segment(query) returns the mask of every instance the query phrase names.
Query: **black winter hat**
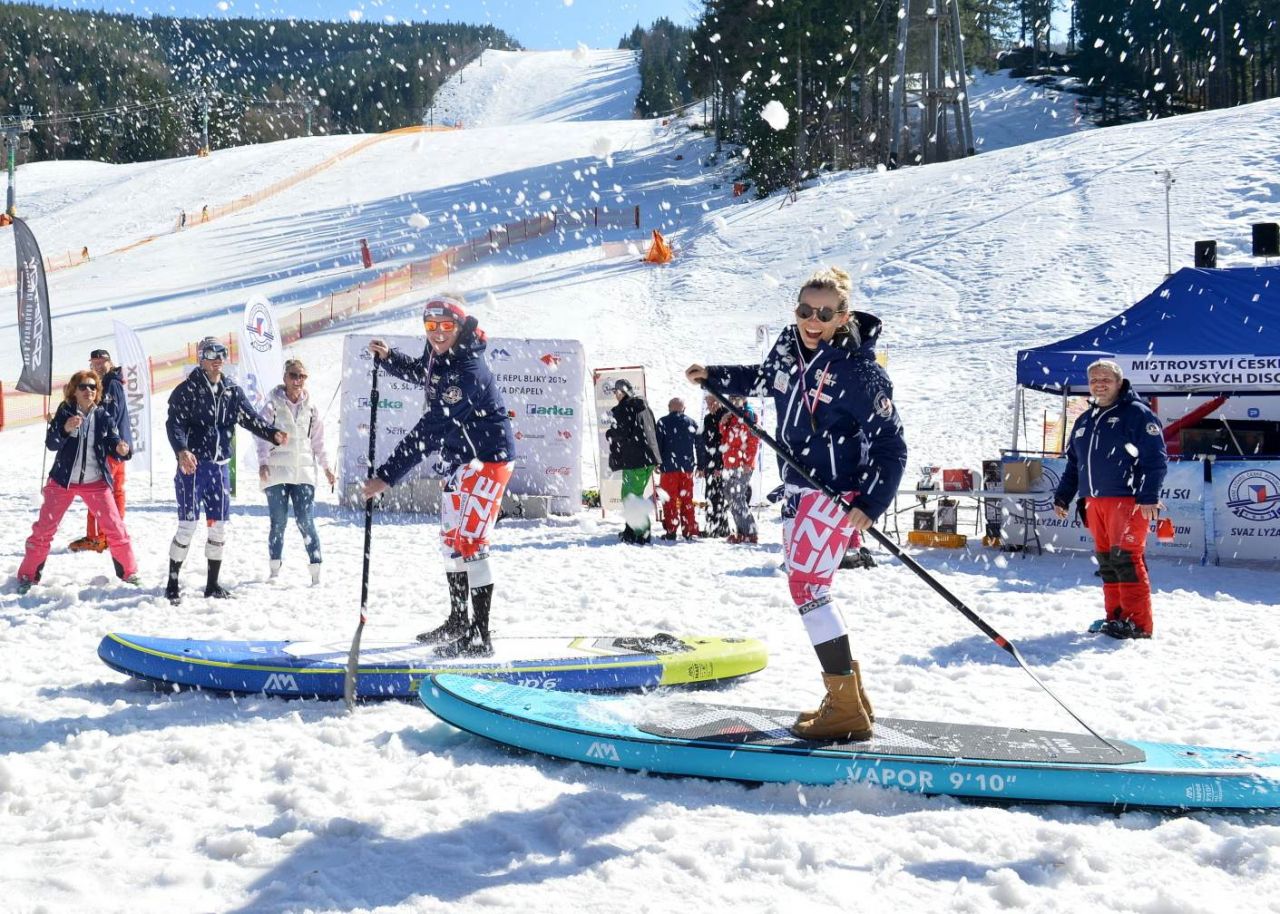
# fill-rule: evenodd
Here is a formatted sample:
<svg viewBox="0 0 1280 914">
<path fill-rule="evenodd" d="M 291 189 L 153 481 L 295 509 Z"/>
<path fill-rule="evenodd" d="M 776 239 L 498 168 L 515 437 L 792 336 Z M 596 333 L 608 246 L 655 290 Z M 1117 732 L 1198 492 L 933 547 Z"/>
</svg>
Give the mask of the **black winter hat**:
<svg viewBox="0 0 1280 914">
<path fill-rule="evenodd" d="M 619 378 L 621 379 L 616 380 L 613 386 L 614 392 L 621 392 L 628 396 L 632 395 L 633 391 L 633 385 L 625 379 Z"/>
</svg>

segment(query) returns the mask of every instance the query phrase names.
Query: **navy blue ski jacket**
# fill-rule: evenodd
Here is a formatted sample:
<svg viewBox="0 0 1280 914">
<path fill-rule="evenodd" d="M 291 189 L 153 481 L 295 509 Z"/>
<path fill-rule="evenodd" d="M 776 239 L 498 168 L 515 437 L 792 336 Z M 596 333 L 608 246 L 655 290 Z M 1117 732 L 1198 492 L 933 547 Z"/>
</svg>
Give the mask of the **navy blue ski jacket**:
<svg viewBox="0 0 1280 914">
<path fill-rule="evenodd" d="M 122 439 L 132 447 L 133 443 L 131 425 L 129 417 L 127 399 L 122 379 L 122 370 L 117 365 L 101 377 L 103 392 L 100 405 L 107 410 L 116 426 Z"/>
<path fill-rule="evenodd" d="M 1077 494 L 1087 497 L 1135 497 L 1136 505 L 1156 505 L 1167 470 L 1167 453 L 1161 424 L 1151 409 L 1132 389 L 1128 380 L 1123 380 L 1116 403 L 1104 409 L 1094 405 L 1075 421 L 1068 444 L 1067 465 L 1054 495 L 1054 503 L 1065 508 Z"/>
<path fill-rule="evenodd" d="M 671 412 L 656 421 L 656 432 L 661 459 L 659 470 L 664 473 L 677 472 L 692 472 L 696 466 L 696 453 L 699 440 L 699 428 L 695 420 L 682 413 Z"/>
<path fill-rule="evenodd" d="M 65 401 L 60 404 L 48 426 L 46 434 L 46 449 L 57 452 L 48 478 L 64 488 L 77 481 L 70 478 L 76 460 L 77 452 L 85 443 L 79 435 L 68 435 L 65 430 L 66 421 L 77 414 L 77 406 Z M 96 405 L 93 410 L 93 433 L 92 450 L 107 485 L 113 488 L 114 482 L 107 464 L 107 456 L 123 461 L 131 456 L 121 457 L 115 451 L 117 444 L 123 439 L 108 410 L 101 405 Z"/>
<path fill-rule="evenodd" d="M 197 367 L 174 390 L 169 397 L 166 432 L 175 454 L 188 449 L 201 461 L 228 463 L 232 455 L 232 433 L 237 423 L 260 438 L 270 441 L 279 430 L 265 421 L 254 409 L 240 387 L 223 374 L 215 388 L 211 388 L 202 369 Z"/>
<path fill-rule="evenodd" d="M 396 377 L 420 384 L 426 388 L 426 411 L 414 427 L 398 444 L 392 454 L 376 471 L 376 476 L 393 486 L 428 454 L 440 451 L 443 472 L 449 472 L 474 459 L 484 462 L 507 462 L 515 459 L 515 443 L 510 419 L 496 381 L 484 359 L 487 344 L 474 317 L 467 317 L 453 347 L 443 355 L 436 355 L 427 342 L 422 357 L 415 359 L 393 349 L 382 363 L 383 368 Z"/>
<path fill-rule="evenodd" d="M 888 374 L 876 363 L 874 349 L 882 324 L 874 315 L 854 311 L 852 317 L 859 329 L 860 343 L 849 331 L 840 332 L 829 342 L 822 342 L 814 353 L 804 350 L 793 325 L 783 330 L 761 366 L 708 366 L 707 386 L 725 395 L 772 396 L 778 417 L 776 437 L 819 482 L 836 491 L 858 493 L 851 503 L 874 520 L 891 505 L 906 466 L 907 450 L 902 424 L 892 399 L 893 389 Z M 795 470 L 779 461 L 784 483 L 810 488 Z"/>
</svg>

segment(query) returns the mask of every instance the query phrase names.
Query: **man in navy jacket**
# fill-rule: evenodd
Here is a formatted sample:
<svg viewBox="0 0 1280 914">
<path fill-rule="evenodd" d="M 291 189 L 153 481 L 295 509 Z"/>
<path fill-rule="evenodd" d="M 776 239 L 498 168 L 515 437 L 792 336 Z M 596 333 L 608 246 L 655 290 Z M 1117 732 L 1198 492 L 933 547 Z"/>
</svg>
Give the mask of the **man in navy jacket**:
<svg viewBox="0 0 1280 914">
<path fill-rule="evenodd" d="M 1151 522 L 1159 516 L 1159 494 L 1167 471 L 1167 456 L 1161 424 L 1147 404 L 1133 390 L 1116 361 L 1100 360 L 1089 366 L 1088 377 L 1093 406 L 1074 423 L 1068 445 L 1068 462 L 1054 496 L 1055 514 L 1064 519 L 1071 500 L 1079 493 L 1086 524 L 1094 540 L 1099 573 L 1103 583 L 1106 619 L 1095 629 L 1114 638 L 1151 638 L 1153 631 L 1150 585 L 1144 555 L 1145 543 Z"/>
<path fill-rule="evenodd" d="M 206 336 L 198 346 L 199 366 L 175 388 L 169 398 L 166 433 L 178 460 L 175 487 L 180 523 L 171 544 L 166 597 L 174 604 L 180 602 L 179 573 L 203 511 L 208 523 L 206 550 L 208 569 L 205 597 L 224 598 L 230 595 L 218 582 L 230 505 L 229 464 L 234 451 L 233 431 L 238 423 L 259 437 L 281 446 L 287 442 L 288 434 L 263 421 L 239 386 L 221 374 L 228 348 L 216 338 Z"/>
</svg>

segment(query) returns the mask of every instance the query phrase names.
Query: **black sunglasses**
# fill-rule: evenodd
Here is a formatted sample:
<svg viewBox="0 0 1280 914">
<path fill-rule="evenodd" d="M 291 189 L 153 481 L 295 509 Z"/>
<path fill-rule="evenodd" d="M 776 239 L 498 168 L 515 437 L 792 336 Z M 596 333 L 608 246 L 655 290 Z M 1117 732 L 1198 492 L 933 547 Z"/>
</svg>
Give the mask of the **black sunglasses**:
<svg viewBox="0 0 1280 914">
<path fill-rule="evenodd" d="M 96 391 L 98 388 L 95 383 L 81 383 L 77 385 L 77 389 L 81 391 Z"/>
<path fill-rule="evenodd" d="M 806 303 L 800 302 L 795 309 L 795 316 L 801 320 L 807 320 L 816 316 L 818 320 L 824 323 L 830 323 L 839 313 L 843 313 L 844 309 L 834 309 L 827 307 L 816 309 Z"/>
<path fill-rule="evenodd" d="M 306 373 L 288 372 L 288 377 L 292 379 L 301 380 L 305 380 L 309 377 Z"/>
</svg>

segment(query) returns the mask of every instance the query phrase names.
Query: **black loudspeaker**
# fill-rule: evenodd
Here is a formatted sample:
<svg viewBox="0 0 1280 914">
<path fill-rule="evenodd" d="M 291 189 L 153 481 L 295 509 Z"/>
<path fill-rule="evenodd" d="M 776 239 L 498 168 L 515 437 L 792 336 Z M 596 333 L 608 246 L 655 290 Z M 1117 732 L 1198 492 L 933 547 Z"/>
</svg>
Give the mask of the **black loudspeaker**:
<svg viewBox="0 0 1280 914">
<path fill-rule="evenodd" d="M 1252 225 L 1252 255 L 1256 257 L 1275 257 L 1280 256 L 1280 223 L 1258 223 Z"/>
<path fill-rule="evenodd" d="M 1216 240 L 1203 240 L 1195 242 L 1194 246 L 1195 268 L 1216 269 L 1217 263 Z"/>
</svg>

